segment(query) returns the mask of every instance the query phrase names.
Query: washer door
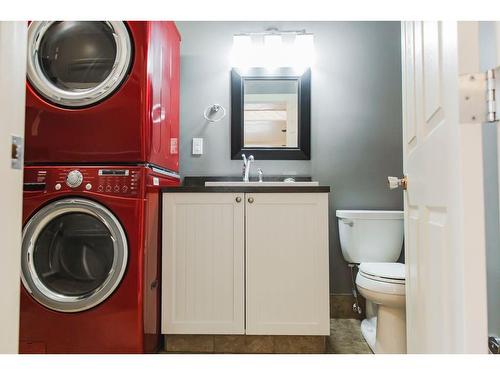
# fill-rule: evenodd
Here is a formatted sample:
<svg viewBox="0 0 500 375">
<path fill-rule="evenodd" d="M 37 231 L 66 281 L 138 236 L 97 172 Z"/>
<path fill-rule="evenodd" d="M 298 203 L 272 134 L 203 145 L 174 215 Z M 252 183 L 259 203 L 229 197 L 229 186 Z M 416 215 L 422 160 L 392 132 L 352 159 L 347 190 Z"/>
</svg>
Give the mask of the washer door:
<svg viewBox="0 0 500 375">
<path fill-rule="evenodd" d="M 125 272 L 128 255 L 128 250 L 125 232 L 116 217 L 106 207 L 89 200 L 72 198 L 57 201 L 44 207 L 33 216 L 24 228 L 22 247 L 22 280 L 25 287 L 38 302 L 50 309 L 63 312 L 75 312 L 89 309 L 104 301 L 118 286 Z"/>
<path fill-rule="evenodd" d="M 27 73 L 30 83 L 42 96 L 56 104 L 68 107 L 81 107 L 90 105 L 100 101 L 112 94 L 125 78 L 132 59 L 132 46 L 129 34 L 124 22 L 84 21 L 37 21 L 30 24 L 28 32 L 28 56 Z"/>
</svg>

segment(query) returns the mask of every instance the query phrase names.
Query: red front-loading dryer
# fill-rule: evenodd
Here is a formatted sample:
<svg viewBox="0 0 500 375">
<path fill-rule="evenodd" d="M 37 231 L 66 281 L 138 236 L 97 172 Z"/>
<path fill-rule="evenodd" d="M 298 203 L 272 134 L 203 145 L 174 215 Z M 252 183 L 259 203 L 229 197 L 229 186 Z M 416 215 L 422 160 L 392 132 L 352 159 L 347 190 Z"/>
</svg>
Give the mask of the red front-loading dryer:
<svg viewBox="0 0 500 375">
<path fill-rule="evenodd" d="M 26 148 L 25 161 L 26 165 L 120 163 L 152 164 L 174 172 L 178 172 L 179 112 L 179 92 L 180 36 L 174 22 L 166 21 L 131 22 L 77 21 L 41 21 L 30 23 L 28 33 L 28 51 L 25 144 Z"/>
<path fill-rule="evenodd" d="M 22 249 L 22 281 L 20 311 L 20 353 L 133 353 L 154 352 L 158 348 L 160 336 L 159 308 L 160 194 L 161 187 L 177 185 L 179 181 L 153 169 L 137 166 L 120 166 L 98 167 L 80 166 L 50 167 L 34 166 L 25 168 L 23 215 L 24 223 Z"/>
</svg>

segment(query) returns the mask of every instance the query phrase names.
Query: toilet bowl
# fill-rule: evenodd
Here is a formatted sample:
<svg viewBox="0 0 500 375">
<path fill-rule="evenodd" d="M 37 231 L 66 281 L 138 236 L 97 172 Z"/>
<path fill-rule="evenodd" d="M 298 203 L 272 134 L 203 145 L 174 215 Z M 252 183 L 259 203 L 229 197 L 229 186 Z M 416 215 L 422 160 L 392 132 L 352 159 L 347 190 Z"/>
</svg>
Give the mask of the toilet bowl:
<svg viewBox="0 0 500 375">
<path fill-rule="evenodd" d="M 338 210 L 337 211 L 341 249 L 344 259 L 352 265 L 359 265 L 359 271 L 356 278 L 356 287 L 359 292 L 366 300 L 366 317 L 361 324 L 361 332 L 374 353 L 406 353 L 405 271 L 404 264 L 396 263 L 401 253 L 403 242 L 403 211 L 397 211 Z"/>
<path fill-rule="evenodd" d="M 406 353 L 406 327 L 405 294 L 405 265 L 400 263 L 361 263 L 356 279 L 356 284 L 360 294 L 368 301 L 367 317 L 361 324 L 362 333 L 373 352 L 377 354 L 390 353 Z"/>
</svg>

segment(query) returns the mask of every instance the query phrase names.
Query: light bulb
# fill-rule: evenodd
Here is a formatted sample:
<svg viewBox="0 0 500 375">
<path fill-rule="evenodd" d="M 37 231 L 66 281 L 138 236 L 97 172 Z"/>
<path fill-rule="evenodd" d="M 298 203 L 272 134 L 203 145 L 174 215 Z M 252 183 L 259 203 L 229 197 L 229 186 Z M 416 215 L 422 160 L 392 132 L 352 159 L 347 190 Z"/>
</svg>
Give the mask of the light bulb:
<svg viewBox="0 0 500 375">
<path fill-rule="evenodd" d="M 264 67 L 271 69 L 276 68 L 284 65 L 283 56 L 283 44 L 281 35 L 264 35 Z"/>
<path fill-rule="evenodd" d="M 250 35 L 234 35 L 233 38 L 232 61 L 232 66 L 242 68 L 247 67 L 252 65 L 253 54 L 252 51 L 252 41 Z"/>
<path fill-rule="evenodd" d="M 302 71 L 313 65 L 315 57 L 314 44 L 314 36 L 311 34 L 300 34 L 296 36 L 294 46 L 294 58 L 292 62 L 292 66 L 297 70 Z"/>
</svg>

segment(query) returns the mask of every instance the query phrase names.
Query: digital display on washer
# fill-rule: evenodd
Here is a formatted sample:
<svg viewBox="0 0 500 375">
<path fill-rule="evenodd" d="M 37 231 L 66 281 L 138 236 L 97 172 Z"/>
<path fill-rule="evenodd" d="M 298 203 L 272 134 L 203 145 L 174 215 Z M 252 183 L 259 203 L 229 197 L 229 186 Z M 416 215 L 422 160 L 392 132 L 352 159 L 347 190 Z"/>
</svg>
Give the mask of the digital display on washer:
<svg viewBox="0 0 500 375">
<path fill-rule="evenodd" d="M 129 174 L 129 170 L 107 169 L 101 169 L 98 171 L 98 175 L 101 176 L 128 176 Z"/>
</svg>

